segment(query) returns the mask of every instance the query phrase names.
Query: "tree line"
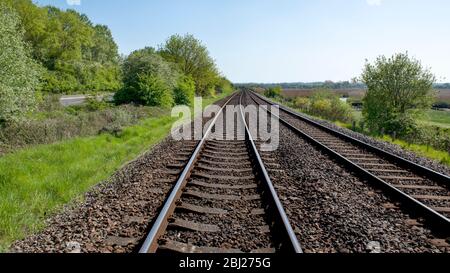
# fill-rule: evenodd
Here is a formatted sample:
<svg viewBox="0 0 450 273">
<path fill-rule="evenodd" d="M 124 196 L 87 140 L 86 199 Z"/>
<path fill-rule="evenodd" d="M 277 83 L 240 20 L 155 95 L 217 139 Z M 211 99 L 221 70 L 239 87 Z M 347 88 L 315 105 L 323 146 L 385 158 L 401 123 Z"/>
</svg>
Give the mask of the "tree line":
<svg viewBox="0 0 450 273">
<path fill-rule="evenodd" d="M 137 103 L 154 106 L 169 106 L 175 104 L 188 104 L 196 93 L 200 95 L 212 95 L 216 92 L 225 92 L 232 89 L 231 83 L 220 74 L 206 47 L 192 35 L 174 35 L 158 48 L 146 48 L 136 51 L 125 57 L 121 57 L 111 32 L 107 26 L 93 24 L 88 17 L 73 10 L 62 10 L 51 6 L 39 7 L 30 0 L 0 0 L 0 122 L 14 121 L 31 111 L 44 93 L 64 93 L 105 91 L 116 92 L 116 103 Z"/>
<path fill-rule="evenodd" d="M 367 85 L 366 85 L 355 78 L 356 82 L 345 81 L 337 82 L 330 81 L 320 82 L 313 82 L 307 83 L 303 82 L 283 83 L 240 83 L 236 84 L 237 87 L 252 88 L 264 88 L 264 89 L 280 87 L 283 89 L 331 89 L 335 90 L 350 89 L 368 89 Z M 434 89 L 450 89 L 450 83 L 434 83 L 433 86 Z"/>
</svg>

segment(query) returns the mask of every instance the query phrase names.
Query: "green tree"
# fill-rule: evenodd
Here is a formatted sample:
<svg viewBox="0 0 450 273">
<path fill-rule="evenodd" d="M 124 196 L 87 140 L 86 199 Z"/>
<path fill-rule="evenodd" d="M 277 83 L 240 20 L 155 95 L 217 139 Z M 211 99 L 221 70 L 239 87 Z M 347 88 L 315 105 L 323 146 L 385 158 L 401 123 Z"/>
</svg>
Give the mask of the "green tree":
<svg viewBox="0 0 450 273">
<path fill-rule="evenodd" d="M 220 77 L 217 82 L 216 84 L 216 88 L 217 92 L 222 93 L 231 93 L 233 90 L 233 84 L 225 77 Z"/>
<path fill-rule="evenodd" d="M 20 118 L 26 113 L 34 108 L 36 97 L 35 89 L 39 82 L 40 68 L 36 62 L 31 59 L 29 50 L 24 40 L 24 32 L 20 24 L 20 18 L 14 11 L 2 3 L 0 3 L 0 97 L 0 122 L 14 121 Z"/>
<path fill-rule="evenodd" d="M 174 69 L 172 69 L 171 65 L 167 62 L 160 56 L 156 53 L 155 49 L 150 47 L 146 47 L 146 48 L 134 51 L 128 56 L 124 62 L 123 67 L 123 79 L 125 87 L 135 86 L 139 81 L 140 76 L 144 74 L 149 74 L 157 76 L 166 82 L 170 88 L 174 88 L 176 86 L 179 75 Z"/>
<path fill-rule="evenodd" d="M 273 98 L 280 97 L 281 95 L 282 88 L 279 86 L 275 87 L 271 87 L 267 89 L 264 93 L 265 96 L 269 98 Z"/>
<path fill-rule="evenodd" d="M 195 84 L 194 80 L 190 77 L 188 76 L 184 76 L 179 78 L 178 83 L 175 89 L 174 90 L 174 101 L 176 105 L 189 105 L 193 102 L 195 94 Z"/>
<path fill-rule="evenodd" d="M 197 39 L 192 35 L 188 34 L 183 36 L 178 35 L 174 35 L 169 38 L 164 45 L 160 46 L 159 51 L 160 54 L 165 60 L 176 64 L 178 69 L 184 74 L 193 78 L 196 85 L 198 94 L 203 95 L 208 95 L 215 86 L 220 77 L 214 61 L 210 56 L 207 48 Z"/>
<path fill-rule="evenodd" d="M 123 76 L 124 86 L 115 96 L 115 101 L 120 104 L 133 102 L 148 105 L 168 106 L 170 104 L 167 97 L 172 97 L 172 103 L 173 101 L 173 91 L 177 85 L 178 80 L 180 76 L 161 56 L 159 56 L 153 48 L 148 47 L 143 49 L 132 52 L 125 60 L 123 66 Z M 163 95 L 153 89 L 157 86 L 163 86 L 164 97 Z M 155 95 L 154 100 L 149 97 Z"/>
<path fill-rule="evenodd" d="M 136 92 L 138 96 L 139 103 L 149 106 L 156 106 L 169 107 L 173 106 L 174 101 L 173 98 L 172 91 L 168 85 L 167 82 L 155 75 L 145 74 L 139 76 L 138 87 Z"/>
<path fill-rule="evenodd" d="M 406 54 L 397 54 L 389 58 L 382 56 L 378 58 L 374 64 L 366 63 L 361 79 L 368 86 L 368 91 L 363 100 L 364 103 L 363 114 L 367 123 L 372 130 L 376 132 L 397 133 L 397 135 L 408 135 L 416 126 L 415 121 L 418 115 L 423 114 L 424 110 L 429 109 L 431 106 L 434 98 L 433 85 L 435 77 L 428 69 L 424 69 L 419 61 L 410 57 Z"/>
<path fill-rule="evenodd" d="M 57 8 L 49 6 L 45 7 L 38 7 L 30 0 L 1 0 L 16 10 L 19 15 L 25 30 L 25 40 L 31 45 L 33 57 L 47 69 L 43 79 L 42 90 L 57 93 L 83 91 L 115 91 L 121 87 L 120 71 L 118 50 L 110 31 L 106 26 L 92 24 L 88 17 L 73 10 L 63 11 Z"/>
</svg>

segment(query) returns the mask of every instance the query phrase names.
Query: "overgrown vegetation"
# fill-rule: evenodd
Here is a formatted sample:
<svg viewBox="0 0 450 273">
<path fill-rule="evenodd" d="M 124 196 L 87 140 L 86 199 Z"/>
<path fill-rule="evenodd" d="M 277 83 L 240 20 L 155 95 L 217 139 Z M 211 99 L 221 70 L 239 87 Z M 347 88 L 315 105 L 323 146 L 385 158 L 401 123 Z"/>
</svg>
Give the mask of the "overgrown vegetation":
<svg viewBox="0 0 450 273">
<path fill-rule="evenodd" d="M 0 155 L 17 150 L 18 149 L 41 144 L 48 144 L 76 137 L 89 136 L 97 135 L 103 133 L 110 133 L 116 135 L 120 133 L 124 127 L 138 123 L 142 119 L 150 117 L 158 117 L 168 113 L 168 111 L 153 107 L 145 107 L 130 105 L 125 105 L 113 108 L 111 104 L 93 99 L 89 100 L 87 104 L 80 106 L 75 106 L 64 108 L 60 105 L 58 96 L 48 96 L 39 106 L 39 111 L 25 119 L 12 123 L 5 124 L 0 131 Z"/>
<path fill-rule="evenodd" d="M 346 123 L 352 122 L 352 111 L 351 107 L 347 102 L 341 101 L 339 97 L 335 94 L 328 90 L 318 90 L 309 98 L 299 97 L 294 100 L 294 106 L 304 112 L 308 114 L 316 116 L 333 121 L 338 121 Z"/>
<path fill-rule="evenodd" d="M 267 88 L 265 92 L 264 93 L 265 96 L 269 98 L 276 98 L 281 97 L 281 92 L 282 90 L 280 86 L 276 86 L 278 87 L 273 87 Z"/>
<path fill-rule="evenodd" d="M 38 84 L 40 69 L 39 65 L 31 58 L 31 53 L 23 39 L 24 33 L 23 29 L 20 24 L 20 19 L 16 12 L 2 3 L 0 3 L 0 126 L 6 122 L 16 121 L 22 117 L 28 112 L 35 107 L 37 96 L 35 90 Z"/>
</svg>

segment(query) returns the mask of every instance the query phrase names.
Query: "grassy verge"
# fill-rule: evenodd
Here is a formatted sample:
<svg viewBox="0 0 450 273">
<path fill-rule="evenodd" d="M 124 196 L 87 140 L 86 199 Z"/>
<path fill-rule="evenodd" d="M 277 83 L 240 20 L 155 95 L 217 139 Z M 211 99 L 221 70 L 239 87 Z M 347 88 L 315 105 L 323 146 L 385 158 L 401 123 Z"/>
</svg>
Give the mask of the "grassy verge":
<svg viewBox="0 0 450 273">
<path fill-rule="evenodd" d="M 447 129 L 450 128 L 450 112 L 446 111 L 429 110 L 421 121 L 423 123 L 427 125 L 435 126 Z"/>
<path fill-rule="evenodd" d="M 170 112 L 165 115 L 154 118 L 148 118 L 133 126 L 124 129 L 122 133 L 117 136 L 106 134 L 92 137 L 76 138 L 49 145 L 42 145 L 29 148 L 0 157 L 0 252 L 6 251 L 12 242 L 40 230 L 44 227 L 46 218 L 55 213 L 64 205 L 79 198 L 93 186 L 108 178 L 124 164 L 159 142 L 167 136 L 175 119 L 170 117 Z M 226 96 L 224 94 L 216 98 L 204 99 L 204 107 Z"/>
<path fill-rule="evenodd" d="M 397 140 L 399 139 L 394 140 L 389 136 L 385 136 L 380 138 L 378 139 L 380 139 L 397 145 L 403 148 L 403 149 L 415 152 L 415 153 L 431 159 L 433 159 L 441 163 L 450 167 L 450 153 L 443 151 L 437 150 L 433 148 L 426 145 L 410 144 L 402 140 Z"/>
</svg>

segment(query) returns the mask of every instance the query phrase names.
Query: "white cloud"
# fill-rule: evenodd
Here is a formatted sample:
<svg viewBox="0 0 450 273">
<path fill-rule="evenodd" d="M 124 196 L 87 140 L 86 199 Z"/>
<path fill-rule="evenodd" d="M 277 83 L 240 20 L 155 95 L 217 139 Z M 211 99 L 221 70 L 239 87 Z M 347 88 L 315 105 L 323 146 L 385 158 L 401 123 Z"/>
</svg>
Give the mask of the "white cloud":
<svg viewBox="0 0 450 273">
<path fill-rule="evenodd" d="M 77 5 L 77 6 L 81 5 L 81 0 L 66 0 L 67 4 L 71 6 Z"/>
<path fill-rule="evenodd" d="M 380 6 L 382 4 L 382 0 L 366 0 L 367 4 L 371 6 Z"/>
</svg>

